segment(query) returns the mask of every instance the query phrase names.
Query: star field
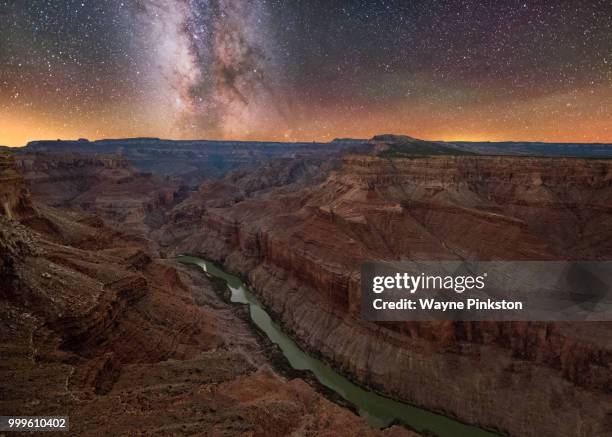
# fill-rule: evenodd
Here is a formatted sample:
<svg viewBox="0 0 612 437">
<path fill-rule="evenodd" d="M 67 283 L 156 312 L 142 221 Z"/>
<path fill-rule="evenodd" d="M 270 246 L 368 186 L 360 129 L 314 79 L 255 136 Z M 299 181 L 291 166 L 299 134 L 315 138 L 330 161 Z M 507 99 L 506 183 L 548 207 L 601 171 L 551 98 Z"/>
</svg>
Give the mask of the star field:
<svg viewBox="0 0 612 437">
<path fill-rule="evenodd" d="M 168 138 L 203 138 L 293 140 L 329 140 L 335 137 L 367 137 L 386 131 L 430 139 L 517 140 L 612 142 L 612 4 L 608 1 L 394 1 L 160 0 L 0 0 L 0 144 L 21 145 L 32 139 L 53 138 L 153 136 Z"/>
</svg>

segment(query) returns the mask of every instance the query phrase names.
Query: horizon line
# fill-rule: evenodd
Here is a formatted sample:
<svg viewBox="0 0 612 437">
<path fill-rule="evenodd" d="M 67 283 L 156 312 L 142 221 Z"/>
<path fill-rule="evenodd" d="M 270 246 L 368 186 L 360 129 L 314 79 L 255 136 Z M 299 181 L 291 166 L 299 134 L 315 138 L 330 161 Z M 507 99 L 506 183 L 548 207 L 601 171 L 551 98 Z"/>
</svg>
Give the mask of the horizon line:
<svg viewBox="0 0 612 437">
<path fill-rule="evenodd" d="M 283 140 L 277 139 L 273 140 L 259 139 L 218 139 L 204 138 L 182 139 L 174 139 L 151 136 L 118 137 L 100 138 L 91 140 L 87 138 L 83 137 L 75 139 L 64 139 L 60 138 L 50 139 L 40 139 L 30 140 L 22 145 L 4 145 L 0 143 L 0 147 L 11 148 L 26 148 L 30 143 L 43 142 L 74 142 L 93 143 L 107 141 L 148 140 L 166 142 L 219 142 L 262 143 L 283 143 L 287 144 L 296 143 L 307 143 L 329 144 L 335 141 L 345 140 L 366 141 L 372 140 L 375 136 L 388 135 L 392 135 L 400 137 L 408 137 L 418 140 L 431 142 L 448 143 L 533 143 L 556 144 L 577 144 L 590 145 L 595 144 L 608 145 L 612 145 L 612 142 L 592 141 L 578 141 L 564 140 L 558 141 L 532 140 L 489 140 L 481 139 L 477 140 L 469 139 L 433 140 L 415 137 L 405 134 L 399 134 L 386 133 L 374 135 L 368 138 L 358 138 L 347 136 L 339 136 L 327 141 L 317 140 L 293 140 L 287 139 Z"/>
</svg>

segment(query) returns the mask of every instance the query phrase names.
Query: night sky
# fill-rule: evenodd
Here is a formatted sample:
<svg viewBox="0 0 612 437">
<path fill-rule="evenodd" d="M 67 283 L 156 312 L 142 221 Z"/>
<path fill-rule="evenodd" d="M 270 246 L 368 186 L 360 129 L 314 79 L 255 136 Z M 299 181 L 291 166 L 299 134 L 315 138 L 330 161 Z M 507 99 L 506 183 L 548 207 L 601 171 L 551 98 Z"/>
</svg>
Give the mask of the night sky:
<svg viewBox="0 0 612 437">
<path fill-rule="evenodd" d="M 0 0 L 0 145 L 22 145 L 30 139 L 154 136 L 169 138 L 328 140 L 338 137 L 366 138 L 379 133 L 399 133 L 427 139 L 581 141 L 612 142 L 612 1 L 417 1 L 143 0 Z"/>
</svg>

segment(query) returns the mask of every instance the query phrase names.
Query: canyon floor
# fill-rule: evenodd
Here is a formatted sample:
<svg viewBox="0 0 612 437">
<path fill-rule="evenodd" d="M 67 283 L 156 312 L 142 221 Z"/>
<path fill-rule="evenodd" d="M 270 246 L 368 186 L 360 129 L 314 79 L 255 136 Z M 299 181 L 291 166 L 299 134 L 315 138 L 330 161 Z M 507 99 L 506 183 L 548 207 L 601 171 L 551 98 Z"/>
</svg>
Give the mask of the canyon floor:
<svg viewBox="0 0 612 437">
<path fill-rule="evenodd" d="M 601 436 L 612 433 L 612 344 L 609 324 L 444 322 L 376 324 L 360 321 L 358 268 L 362 261 L 374 259 L 609 259 L 612 252 L 612 160 L 560 157 L 483 156 L 449 145 L 383 135 L 366 144 L 348 143 L 333 149 L 306 153 L 260 149 L 267 154 L 258 165 L 242 166 L 252 155 L 232 150 L 224 176 L 202 177 L 190 170 L 179 176 L 136 170 L 131 161 L 106 149 L 94 154 L 81 143 L 51 153 L 52 143 L 0 156 L 0 334 L 2 338 L 2 414 L 35 415 L 68 414 L 73 434 L 338 435 L 415 435 L 401 425 L 375 431 L 349 409 L 332 401 L 306 379 L 282 371 L 272 348 L 245 321 L 239 309 L 222 301 L 206 277 L 173 261 L 175 255 L 190 252 L 215 260 L 247 280 L 269 310 L 302 347 L 322 358 L 366 388 L 490 429 L 513 435 Z"/>
</svg>

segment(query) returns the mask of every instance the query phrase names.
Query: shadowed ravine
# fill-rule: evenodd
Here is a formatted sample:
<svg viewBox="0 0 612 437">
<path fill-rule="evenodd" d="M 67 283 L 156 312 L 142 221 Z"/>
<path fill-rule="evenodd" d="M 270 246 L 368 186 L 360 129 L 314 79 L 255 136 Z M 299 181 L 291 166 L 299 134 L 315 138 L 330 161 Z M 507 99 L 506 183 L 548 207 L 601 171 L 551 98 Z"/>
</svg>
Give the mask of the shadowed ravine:
<svg viewBox="0 0 612 437">
<path fill-rule="evenodd" d="M 469 435 L 474 437 L 495 435 L 487 431 L 461 423 L 450 418 L 395 401 L 359 387 L 338 373 L 322 361 L 306 353 L 274 322 L 256 298 L 239 278 L 227 273 L 206 260 L 192 256 L 182 256 L 177 259 L 182 263 L 199 266 L 208 275 L 224 280 L 231 292 L 231 302 L 249 305 L 250 318 L 257 327 L 263 331 L 270 341 L 278 345 L 284 355 L 294 369 L 311 371 L 319 382 L 356 406 L 360 414 L 372 427 L 383 428 L 395 422 L 403 423 L 419 432 L 426 432 L 441 436 Z"/>
</svg>

